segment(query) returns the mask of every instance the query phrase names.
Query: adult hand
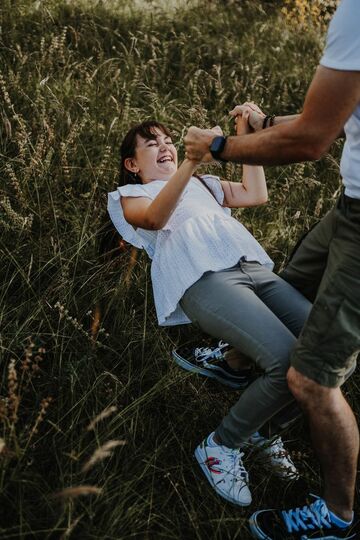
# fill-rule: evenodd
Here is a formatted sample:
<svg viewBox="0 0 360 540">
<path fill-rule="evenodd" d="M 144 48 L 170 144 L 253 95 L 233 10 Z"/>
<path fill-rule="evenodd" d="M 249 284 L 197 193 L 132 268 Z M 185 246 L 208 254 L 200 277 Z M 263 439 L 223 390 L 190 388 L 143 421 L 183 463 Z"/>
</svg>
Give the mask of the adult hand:
<svg viewBox="0 0 360 540">
<path fill-rule="evenodd" d="M 185 150 L 185 155 L 187 159 L 198 162 L 210 162 L 214 160 L 209 150 L 212 140 L 217 136 L 224 135 L 220 127 L 216 126 L 210 129 L 201 129 L 194 126 L 191 126 L 184 138 Z"/>
<path fill-rule="evenodd" d="M 234 106 L 236 107 L 228 113 L 235 118 L 235 123 L 237 117 L 242 115 L 244 111 L 249 111 L 249 116 L 248 121 L 249 125 L 254 131 L 258 131 L 262 129 L 264 117 L 266 116 L 262 111 L 255 103 L 251 102 L 246 102 L 241 105 Z"/>
</svg>

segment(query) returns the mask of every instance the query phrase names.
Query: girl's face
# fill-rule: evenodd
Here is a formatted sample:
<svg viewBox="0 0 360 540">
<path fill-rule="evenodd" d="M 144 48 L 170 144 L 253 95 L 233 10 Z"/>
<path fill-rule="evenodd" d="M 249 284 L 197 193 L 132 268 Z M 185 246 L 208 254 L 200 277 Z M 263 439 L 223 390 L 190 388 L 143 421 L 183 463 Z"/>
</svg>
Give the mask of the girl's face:
<svg viewBox="0 0 360 540">
<path fill-rule="evenodd" d="M 125 159 L 124 165 L 127 169 L 139 175 L 143 183 L 147 183 L 153 180 L 167 180 L 177 169 L 177 151 L 170 137 L 157 128 L 154 128 L 155 139 L 145 139 L 137 134 L 137 144 L 134 157 Z"/>
</svg>

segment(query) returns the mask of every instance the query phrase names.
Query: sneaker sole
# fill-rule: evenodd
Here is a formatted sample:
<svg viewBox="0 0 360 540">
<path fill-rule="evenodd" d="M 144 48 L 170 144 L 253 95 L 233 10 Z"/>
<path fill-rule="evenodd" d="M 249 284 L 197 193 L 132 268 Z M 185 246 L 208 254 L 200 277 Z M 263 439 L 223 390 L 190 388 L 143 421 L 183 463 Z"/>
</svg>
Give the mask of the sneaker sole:
<svg viewBox="0 0 360 540">
<path fill-rule="evenodd" d="M 253 518 L 251 517 L 249 520 L 249 528 L 251 533 L 253 537 L 259 540 L 274 540 L 260 531 L 257 526 Z"/>
<path fill-rule="evenodd" d="M 182 368 L 188 371 L 202 375 L 206 377 L 214 379 L 225 385 L 235 389 L 244 389 L 252 382 L 249 378 L 249 381 L 243 383 L 233 382 L 223 378 L 217 374 L 203 368 L 197 367 L 187 361 L 182 357 L 177 354 L 176 351 L 172 351 L 172 356 L 176 363 Z"/>
<path fill-rule="evenodd" d="M 229 502 L 239 506 L 245 507 L 251 505 L 252 499 L 247 502 L 241 502 L 233 498 L 226 494 L 222 491 L 215 485 L 211 476 L 204 462 L 206 458 L 206 454 L 203 453 L 199 446 L 195 450 L 194 455 L 196 459 L 204 473 L 209 482 L 218 495 Z"/>
</svg>

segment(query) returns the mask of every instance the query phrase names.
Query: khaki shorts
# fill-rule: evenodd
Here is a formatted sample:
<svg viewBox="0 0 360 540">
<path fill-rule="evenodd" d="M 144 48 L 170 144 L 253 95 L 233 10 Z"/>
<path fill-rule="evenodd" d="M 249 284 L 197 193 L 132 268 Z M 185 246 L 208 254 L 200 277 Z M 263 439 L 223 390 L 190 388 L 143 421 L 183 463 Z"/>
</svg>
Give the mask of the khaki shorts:
<svg viewBox="0 0 360 540">
<path fill-rule="evenodd" d="M 355 366 L 357 355 L 360 350 L 360 200 L 347 197 L 343 194 L 333 209 L 305 236 L 293 255 L 287 267 L 280 275 L 314 303 L 312 310 L 291 356 L 291 364 L 296 370 L 320 384 L 329 387 L 337 387 L 341 385 Z"/>
</svg>

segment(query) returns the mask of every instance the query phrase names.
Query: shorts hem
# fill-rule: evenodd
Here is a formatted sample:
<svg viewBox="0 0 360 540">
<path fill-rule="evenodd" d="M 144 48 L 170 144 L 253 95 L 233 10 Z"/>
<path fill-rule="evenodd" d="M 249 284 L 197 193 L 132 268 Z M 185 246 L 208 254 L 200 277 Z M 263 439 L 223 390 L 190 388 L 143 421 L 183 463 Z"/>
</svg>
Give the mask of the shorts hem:
<svg viewBox="0 0 360 540">
<path fill-rule="evenodd" d="M 346 379 L 345 374 L 337 375 L 333 373 L 330 373 L 324 369 L 315 368 L 314 365 L 309 365 L 308 361 L 296 357 L 290 360 L 291 366 L 295 368 L 298 372 L 312 380 L 318 384 L 325 387 L 332 388 L 337 388 L 341 386 Z M 324 363 L 322 360 L 322 366 Z"/>
</svg>

